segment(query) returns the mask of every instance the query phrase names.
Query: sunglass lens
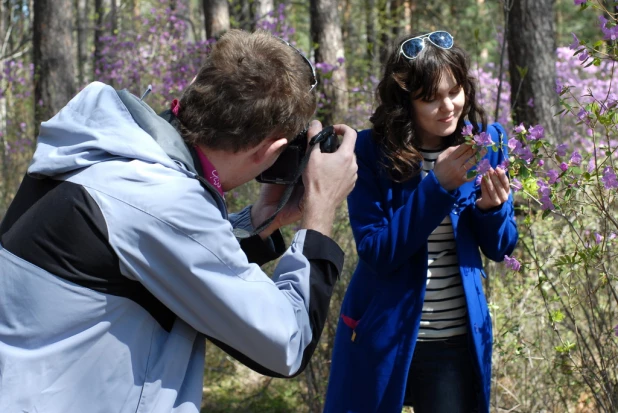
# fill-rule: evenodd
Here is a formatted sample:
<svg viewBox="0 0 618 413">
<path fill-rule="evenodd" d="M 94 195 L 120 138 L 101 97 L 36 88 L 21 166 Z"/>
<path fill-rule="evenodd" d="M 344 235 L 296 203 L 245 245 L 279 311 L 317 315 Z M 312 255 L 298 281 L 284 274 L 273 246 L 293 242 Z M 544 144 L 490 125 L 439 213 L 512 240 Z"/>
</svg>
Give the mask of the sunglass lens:
<svg viewBox="0 0 618 413">
<path fill-rule="evenodd" d="M 423 48 L 423 40 L 419 38 L 414 38 L 408 40 L 402 44 L 402 52 L 408 59 L 412 59 L 416 58 Z"/>
<path fill-rule="evenodd" d="M 442 31 L 438 31 L 430 34 L 428 39 L 437 46 L 443 48 L 448 49 L 452 47 L 454 42 L 453 38 L 448 32 Z"/>
</svg>

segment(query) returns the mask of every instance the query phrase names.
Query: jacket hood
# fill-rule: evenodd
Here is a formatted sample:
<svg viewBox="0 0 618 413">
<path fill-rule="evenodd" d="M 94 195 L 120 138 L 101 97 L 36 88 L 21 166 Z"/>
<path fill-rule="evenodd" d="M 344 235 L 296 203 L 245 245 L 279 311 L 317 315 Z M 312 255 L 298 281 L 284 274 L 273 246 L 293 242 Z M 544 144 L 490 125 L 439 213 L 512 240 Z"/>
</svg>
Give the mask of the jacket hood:
<svg viewBox="0 0 618 413">
<path fill-rule="evenodd" d="M 188 150 L 176 130 L 139 99 L 125 91 L 118 92 L 111 87 L 99 82 L 93 82 L 74 97 L 67 105 L 50 120 L 41 124 L 35 152 L 27 173 L 34 176 L 51 177 L 73 172 L 100 162 L 124 158 L 128 160 L 135 159 L 152 163 L 158 163 L 176 170 L 181 170 L 189 174 L 194 174 L 195 170 Z M 181 167 L 178 162 L 182 162 L 187 169 Z"/>
</svg>

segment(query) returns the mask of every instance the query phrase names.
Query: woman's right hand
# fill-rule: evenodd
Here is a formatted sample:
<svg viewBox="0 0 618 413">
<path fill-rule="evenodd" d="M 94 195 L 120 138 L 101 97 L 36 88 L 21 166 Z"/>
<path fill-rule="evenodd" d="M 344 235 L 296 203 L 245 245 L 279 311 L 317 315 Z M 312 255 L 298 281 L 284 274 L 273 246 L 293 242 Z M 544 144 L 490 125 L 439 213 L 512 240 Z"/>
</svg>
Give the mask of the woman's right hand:
<svg viewBox="0 0 618 413">
<path fill-rule="evenodd" d="M 464 183 L 474 180 L 475 176 L 468 178 L 466 173 L 477 164 L 476 155 L 479 148 L 474 148 L 470 145 L 466 144 L 450 147 L 443 151 L 437 159 L 433 171 L 436 178 L 440 184 L 445 190 L 450 191 L 457 189 Z M 487 151 L 483 148 L 482 156 Z"/>
</svg>

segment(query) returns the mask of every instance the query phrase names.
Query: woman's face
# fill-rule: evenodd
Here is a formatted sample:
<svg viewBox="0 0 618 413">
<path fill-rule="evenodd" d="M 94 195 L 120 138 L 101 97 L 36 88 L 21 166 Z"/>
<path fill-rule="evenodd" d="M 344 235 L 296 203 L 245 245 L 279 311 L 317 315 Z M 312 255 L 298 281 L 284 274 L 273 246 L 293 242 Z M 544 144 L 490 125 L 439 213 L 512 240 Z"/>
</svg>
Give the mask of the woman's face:
<svg viewBox="0 0 618 413">
<path fill-rule="evenodd" d="M 412 100 L 413 116 L 416 127 L 416 136 L 419 138 L 423 148 L 430 149 L 440 147 L 442 143 L 442 138 L 450 135 L 455 131 L 458 121 L 462 114 L 463 108 L 465 104 L 465 94 L 462 86 L 458 84 L 453 76 L 450 72 L 445 72 L 441 78 L 436 95 L 431 100 L 415 99 Z"/>
</svg>

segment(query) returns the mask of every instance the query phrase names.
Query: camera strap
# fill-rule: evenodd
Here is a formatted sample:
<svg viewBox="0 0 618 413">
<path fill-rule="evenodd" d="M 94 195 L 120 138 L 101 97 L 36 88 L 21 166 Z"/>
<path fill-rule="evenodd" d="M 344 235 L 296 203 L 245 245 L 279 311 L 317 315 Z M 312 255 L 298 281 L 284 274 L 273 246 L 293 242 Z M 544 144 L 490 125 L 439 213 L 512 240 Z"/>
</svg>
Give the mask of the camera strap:
<svg viewBox="0 0 618 413">
<path fill-rule="evenodd" d="M 287 186 L 279 201 L 277 208 L 273 215 L 267 219 L 261 224 L 254 229 L 251 233 L 243 229 L 236 228 L 233 230 L 235 237 L 242 239 L 251 237 L 260 233 L 272 223 L 278 214 L 285 206 L 289 200 L 298 182 L 302 179 L 302 175 L 307 165 L 312 151 L 316 145 L 325 141 L 330 134 L 334 133 L 334 129 L 333 126 L 328 126 L 322 130 L 309 141 L 308 148 L 294 176 L 293 181 L 289 184 Z"/>
</svg>

